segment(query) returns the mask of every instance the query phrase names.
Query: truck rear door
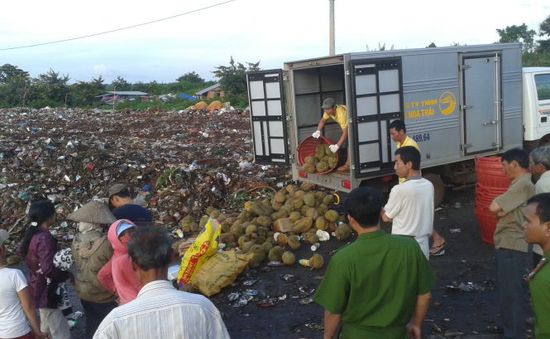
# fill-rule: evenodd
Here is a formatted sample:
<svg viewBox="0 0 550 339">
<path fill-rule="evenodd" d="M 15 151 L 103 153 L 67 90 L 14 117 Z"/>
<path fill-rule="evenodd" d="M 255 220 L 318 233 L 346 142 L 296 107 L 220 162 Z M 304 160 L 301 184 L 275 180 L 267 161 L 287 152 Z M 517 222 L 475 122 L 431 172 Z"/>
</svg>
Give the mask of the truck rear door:
<svg viewBox="0 0 550 339">
<path fill-rule="evenodd" d="M 282 85 L 282 70 L 268 70 L 248 73 L 247 77 L 251 127 L 253 139 L 255 162 L 260 164 L 279 163 L 289 163 L 287 139 L 286 120 L 286 116 L 284 108 Z"/>
<path fill-rule="evenodd" d="M 500 146 L 501 122 L 501 118 L 500 57 L 498 53 L 492 53 L 487 55 L 463 56 L 461 68 L 463 89 L 462 103 L 464 134 L 464 142 L 463 147 L 465 156 L 488 151 L 497 150 Z"/>
<path fill-rule="evenodd" d="M 353 140 L 358 143 L 354 147 L 356 163 L 355 170 L 356 177 L 364 177 L 387 172 L 393 173 L 392 152 L 392 144 L 389 136 L 388 127 L 391 121 L 397 119 L 403 119 L 401 58 L 385 58 L 376 60 L 359 60 L 351 62 L 352 88 L 351 113 L 353 128 Z"/>
</svg>

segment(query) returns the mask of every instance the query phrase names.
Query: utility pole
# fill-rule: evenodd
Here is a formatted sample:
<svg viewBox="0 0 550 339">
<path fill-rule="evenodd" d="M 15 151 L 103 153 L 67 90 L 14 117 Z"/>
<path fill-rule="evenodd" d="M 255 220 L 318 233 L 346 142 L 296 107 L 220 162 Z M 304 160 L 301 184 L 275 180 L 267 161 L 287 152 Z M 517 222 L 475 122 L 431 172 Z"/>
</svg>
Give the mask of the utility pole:
<svg viewBox="0 0 550 339">
<path fill-rule="evenodd" d="M 335 53 L 335 29 L 334 8 L 334 1 L 336 0 L 329 0 L 330 7 L 329 20 L 329 55 L 334 57 Z"/>
</svg>

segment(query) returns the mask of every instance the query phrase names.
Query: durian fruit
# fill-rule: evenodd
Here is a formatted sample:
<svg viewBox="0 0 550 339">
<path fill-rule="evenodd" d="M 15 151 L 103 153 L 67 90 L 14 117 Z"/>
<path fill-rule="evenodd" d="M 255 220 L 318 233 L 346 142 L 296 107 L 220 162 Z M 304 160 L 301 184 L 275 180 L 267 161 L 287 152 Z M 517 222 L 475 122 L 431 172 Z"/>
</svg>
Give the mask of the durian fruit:
<svg viewBox="0 0 550 339">
<path fill-rule="evenodd" d="M 338 240 L 343 241 L 347 240 L 351 235 L 352 234 L 352 230 L 347 224 L 343 223 L 337 227 L 335 232 L 335 236 Z"/>
<path fill-rule="evenodd" d="M 292 235 L 288 237 L 287 244 L 291 249 L 296 250 L 300 248 L 301 244 L 300 239 L 298 235 Z"/>
<path fill-rule="evenodd" d="M 303 198 L 304 204 L 310 207 L 314 207 L 316 202 L 315 201 L 315 197 L 313 193 L 309 192 L 305 194 Z"/>
<path fill-rule="evenodd" d="M 329 210 L 325 213 L 324 217 L 330 222 L 335 222 L 337 221 L 339 216 L 337 211 L 333 210 Z"/>
<path fill-rule="evenodd" d="M 236 237 L 238 237 L 244 233 L 244 227 L 240 221 L 237 221 L 230 227 L 229 232 L 231 233 Z"/>
<path fill-rule="evenodd" d="M 303 233 L 307 231 L 312 227 L 313 223 L 313 219 L 309 217 L 304 217 L 295 222 L 292 228 L 292 232 L 297 233 Z"/>
<path fill-rule="evenodd" d="M 285 189 L 290 196 L 293 196 L 294 194 L 298 189 L 296 185 L 291 184 L 287 186 L 286 187 Z"/>
<path fill-rule="evenodd" d="M 217 209 L 211 206 L 208 206 L 206 210 L 206 214 L 211 217 L 217 219 L 220 215 L 220 211 Z"/>
<path fill-rule="evenodd" d="M 326 158 L 327 160 L 328 165 L 331 169 L 337 166 L 338 160 L 336 156 L 329 156 Z"/>
<path fill-rule="evenodd" d="M 234 243 L 237 241 L 237 237 L 232 233 L 223 233 L 221 234 L 220 235 L 220 242 L 222 243 L 229 244 Z"/>
<path fill-rule="evenodd" d="M 293 194 L 293 198 L 298 199 L 302 199 L 304 196 L 306 192 L 302 190 L 298 190 Z"/>
<path fill-rule="evenodd" d="M 329 167 L 328 163 L 324 161 L 321 161 L 316 164 L 315 168 L 317 172 L 324 172 L 328 170 L 329 168 Z"/>
<path fill-rule="evenodd" d="M 279 211 L 283 204 L 278 202 L 274 200 L 273 200 L 271 204 L 271 206 L 275 211 Z"/>
<path fill-rule="evenodd" d="M 323 197 L 323 202 L 325 205 L 329 205 L 334 203 L 335 198 L 333 194 L 328 194 Z"/>
<path fill-rule="evenodd" d="M 249 262 L 249 266 L 254 268 L 259 266 L 261 262 L 265 259 L 266 255 L 266 254 L 261 245 L 256 244 L 252 246 L 249 252 L 254 254 L 253 255 L 253 256 Z"/>
<path fill-rule="evenodd" d="M 284 203 L 286 201 L 286 197 L 287 198 L 285 193 L 281 191 L 279 191 L 274 195 L 273 200 L 280 203 Z"/>
<path fill-rule="evenodd" d="M 257 232 L 258 227 L 254 224 L 251 224 L 247 226 L 245 230 L 245 235 L 250 235 Z"/>
<path fill-rule="evenodd" d="M 306 211 L 305 216 L 309 217 L 315 220 L 316 219 L 319 217 L 319 214 L 316 208 L 312 207 L 309 207 Z"/>
<path fill-rule="evenodd" d="M 304 159 L 304 163 L 306 164 L 310 164 L 315 165 L 317 163 L 317 159 L 313 156 L 308 156 Z"/>
<path fill-rule="evenodd" d="M 295 210 L 301 208 L 304 204 L 304 199 L 302 198 L 293 198 L 292 201 L 292 209 Z"/>
<path fill-rule="evenodd" d="M 271 248 L 268 253 L 268 260 L 271 261 L 281 261 L 282 257 L 283 252 L 284 254 L 284 250 L 282 247 L 278 246 L 275 246 Z"/>
<path fill-rule="evenodd" d="M 259 202 L 247 201 L 244 205 L 244 210 L 254 215 L 261 216 L 261 215 L 265 216 L 269 216 L 273 211 L 270 201 L 268 206 L 266 206 L 263 202 Z"/>
<path fill-rule="evenodd" d="M 316 253 L 309 259 L 303 259 L 299 260 L 299 263 L 304 266 L 309 267 L 313 269 L 319 269 L 323 267 L 324 263 L 324 259 L 321 254 Z"/>
<path fill-rule="evenodd" d="M 289 217 L 290 221 L 294 222 L 298 220 L 302 217 L 301 213 L 296 211 L 294 211 L 290 213 Z"/>
<path fill-rule="evenodd" d="M 265 253 L 269 253 L 269 252 L 273 247 L 273 242 L 272 244 L 271 240 L 267 239 L 261 244 L 262 248 L 263 249 Z"/>
<path fill-rule="evenodd" d="M 258 225 L 266 227 L 270 226 L 272 222 L 272 220 L 270 216 L 258 216 L 255 221 Z"/>
<path fill-rule="evenodd" d="M 316 166 L 312 164 L 304 164 L 303 169 L 306 173 L 312 174 L 316 172 Z"/>
<path fill-rule="evenodd" d="M 281 258 L 284 265 L 288 266 L 292 265 L 296 262 L 296 258 L 294 254 L 290 251 L 286 251 L 282 254 L 282 258 Z"/>
<path fill-rule="evenodd" d="M 316 220 L 315 223 L 315 227 L 318 229 L 322 230 L 326 230 L 328 226 L 328 224 L 326 220 L 323 216 L 319 216 Z"/>
<path fill-rule="evenodd" d="M 323 145 L 318 145 L 315 149 L 315 157 L 317 158 L 321 158 L 325 156 L 326 155 L 325 151 L 325 147 L 324 149 Z"/>
<path fill-rule="evenodd" d="M 308 243 L 310 244 L 314 244 L 318 242 L 319 241 L 318 237 L 315 232 L 312 232 L 310 231 L 303 234 L 303 240 Z"/>
<path fill-rule="evenodd" d="M 276 239 L 275 239 L 278 246 L 279 246 L 283 247 L 287 245 L 288 240 L 287 236 L 283 233 L 275 233 Z"/>
<path fill-rule="evenodd" d="M 310 191 L 314 189 L 315 189 L 315 184 L 308 182 L 302 182 L 300 186 L 300 190 L 302 190 L 306 192 Z"/>
<path fill-rule="evenodd" d="M 239 236 L 238 242 L 239 248 L 245 253 L 249 252 L 253 245 L 257 244 L 256 243 L 255 239 L 251 239 L 251 238 L 245 235 L 244 235 L 240 237 Z"/>
</svg>

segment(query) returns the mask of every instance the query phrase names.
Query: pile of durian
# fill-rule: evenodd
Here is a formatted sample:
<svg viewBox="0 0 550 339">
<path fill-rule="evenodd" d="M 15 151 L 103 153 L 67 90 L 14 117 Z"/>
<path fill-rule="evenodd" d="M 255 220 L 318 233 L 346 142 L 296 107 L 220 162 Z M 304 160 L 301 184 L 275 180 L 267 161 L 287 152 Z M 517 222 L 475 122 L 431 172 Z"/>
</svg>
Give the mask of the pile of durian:
<svg viewBox="0 0 550 339">
<path fill-rule="evenodd" d="M 339 240 L 344 241 L 351 237 L 352 231 L 348 224 L 343 223 L 338 213 L 330 208 L 334 202 L 335 196 L 315 189 L 315 185 L 308 183 L 303 183 L 299 185 L 290 184 L 277 191 L 271 198 L 245 202 L 243 210 L 237 215 L 228 216 L 213 208 L 207 208 L 206 213 L 201 219 L 198 226 L 200 228 L 205 225 L 209 217 L 215 218 L 221 223 L 222 231 L 220 238 L 220 243 L 224 249 L 237 248 L 244 253 L 254 253 L 249 266 L 256 267 L 266 259 L 272 262 L 279 262 L 285 265 L 295 265 L 296 257 L 293 252 L 299 249 L 305 244 L 310 246 L 319 242 L 317 231 L 322 230 L 330 233 Z M 315 269 L 323 268 L 324 260 L 320 254 L 315 253 L 311 258 L 298 260 L 301 265 Z M 190 217 L 186 217 L 180 222 L 183 232 L 198 228 Z"/>
<path fill-rule="evenodd" d="M 336 155 L 330 151 L 328 144 L 321 144 L 316 146 L 315 153 L 316 154 L 305 157 L 303 167 L 304 171 L 308 173 L 319 173 L 326 172 L 335 168 L 338 163 L 338 159 Z"/>
</svg>

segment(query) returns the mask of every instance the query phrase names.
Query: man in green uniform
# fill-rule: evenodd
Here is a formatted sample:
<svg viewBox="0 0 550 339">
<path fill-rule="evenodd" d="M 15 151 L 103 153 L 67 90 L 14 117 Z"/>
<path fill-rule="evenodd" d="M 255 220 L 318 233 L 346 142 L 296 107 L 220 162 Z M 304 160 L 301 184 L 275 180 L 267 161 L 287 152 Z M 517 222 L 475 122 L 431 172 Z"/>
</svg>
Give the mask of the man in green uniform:
<svg viewBox="0 0 550 339">
<path fill-rule="evenodd" d="M 550 193 L 541 193 L 530 198 L 524 211 L 525 221 L 523 225 L 527 242 L 533 244 L 538 244 L 542 249 L 544 255 L 532 272 L 528 276 L 529 285 L 535 317 L 535 336 L 537 339 L 542 338 L 550 338 L 550 264 L 547 263 L 550 259 Z"/>
<path fill-rule="evenodd" d="M 382 194 L 374 188 L 361 187 L 353 190 L 346 201 L 345 208 L 349 224 L 359 237 L 351 244 L 339 250 L 332 258 L 322 281 L 314 297 L 315 302 L 319 304 L 325 309 L 324 318 L 324 339 L 334 338 L 341 324 L 340 338 L 405 338 L 408 332 L 410 338 L 421 338 L 421 325 L 428 309 L 434 277 L 428 262 L 414 239 L 406 236 L 389 235 L 380 229 L 379 225 L 382 206 Z"/>
</svg>

